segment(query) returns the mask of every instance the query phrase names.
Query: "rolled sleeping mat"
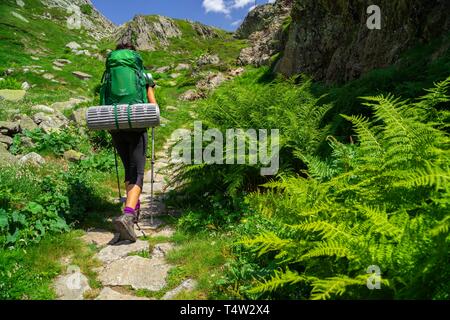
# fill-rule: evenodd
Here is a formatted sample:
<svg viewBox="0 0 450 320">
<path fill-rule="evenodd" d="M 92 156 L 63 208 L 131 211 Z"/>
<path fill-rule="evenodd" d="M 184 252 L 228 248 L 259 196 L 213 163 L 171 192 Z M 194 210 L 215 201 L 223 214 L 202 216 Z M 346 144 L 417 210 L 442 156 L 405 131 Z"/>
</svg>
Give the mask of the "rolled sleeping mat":
<svg viewBox="0 0 450 320">
<path fill-rule="evenodd" d="M 160 125 L 160 112 L 158 104 L 135 104 L 131 105 L 123 104 L 119 105 L 107 106 L 97 106 L 88 108 L 86 112 L 87 126 L 90 130 L 103 130 L 136 129 L 156 127 Z"/>
</svg>

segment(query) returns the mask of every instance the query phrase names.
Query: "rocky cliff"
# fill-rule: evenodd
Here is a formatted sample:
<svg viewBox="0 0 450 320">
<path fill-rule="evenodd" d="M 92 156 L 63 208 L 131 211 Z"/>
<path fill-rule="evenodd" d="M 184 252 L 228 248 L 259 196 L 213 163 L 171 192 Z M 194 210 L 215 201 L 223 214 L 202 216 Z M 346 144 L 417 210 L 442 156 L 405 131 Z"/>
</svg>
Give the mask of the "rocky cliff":
<svg viewBox="0 0 450 320">
<path fill-rule="evenodd" d="M 236 37 L 242 39 L 248 38 L 250 41 L 250 46 L 242 51 L 237 61 L 242 65 L 251 64 L 257 66 L 268 64 L 273 54 L 282 51 L 285 40 L 284 28 L 289 20 L 291 8 L 294 0 L 279 0 L 274 3 L 270 3 L 256 7 L 255 9 L 251 10 L 241 25 L 236 32 Z"/>
<path fill-rule="evenodd" d="M 251 12 L 237 32 L 237 36 L 250 38 L 251 46 L 241 53 L 240 61 L 244 64 L 268 64 L 271 56 L 278 52 L 282 54 L 274 70 L 288 76 L 302 72 L 310 75 L 316 79 L 331 82 L 342 82 L 354 79 L 373 69 L 387 66 L 395 63 L 404 51 L 420 43 L 426 43 L 450 31 L 450 0 L 380 0 L 376 3 L 381 9 L 381 30 L 370 30 L 366 23 L 369 16 L 367 7 L 375 3 L 370 0 L 295 0 L 290 15 L 291 19 L 290 26 L 285 26 L 286 35 L 283 31 L 283 24 L 279 21 L 286 21 L 286 11 L 277 12 L 275 8 L 283 6 L 287 1 L 279 0 L 273 5 L 261 7 Z"/>
<path fill-rule="evenodd" d="M 167 17 L 156 15 L 149 16 L 137 15 L 129 22 L 119 27 L 116 33 L 117 42 L 128 43 L 132 43 L 136 46 L 138 50 L 147 51 L 152 51 L 169 46 L 172 38 L 181 38 L 184 34 L 179 21 Z M 216 37 L 219 35 L 214 28 L 195 22 L 183 20 L 183 23 L 188 24 L 190 28 L 198 37 L 204 39 Z"/>
<path fill-rule="evenodd" d="M 80 26 L 83 28 L 93 37 L 98 40 L 99 39 L 110 36 L 115 32 L 116 26 L 95 8 L 90 0 L 41 0 L 41 3 L 46 6 L 52 8 L 59 8 L 65 10 L 69 18 L 68 21 L 68 26 L 72 25 L 75 29 L 79 18 Z M 47 18 L 51 19 L 53 17 L 49 16 Z"/>
</svg>

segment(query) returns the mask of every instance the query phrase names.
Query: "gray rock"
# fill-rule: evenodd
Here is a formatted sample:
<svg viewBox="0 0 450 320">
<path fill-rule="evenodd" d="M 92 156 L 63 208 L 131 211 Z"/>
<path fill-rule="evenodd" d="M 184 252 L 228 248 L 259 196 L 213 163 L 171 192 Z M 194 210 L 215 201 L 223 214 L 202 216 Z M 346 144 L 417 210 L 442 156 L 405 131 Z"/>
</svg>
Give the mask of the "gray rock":
<svg viewBox="0 0 450 320">
<path fill-rule="evenodd" d="M 29 83 L 27 82 L 23 82 L 21 86 L 22 90 L 25 90 L 26 91 L 30 89 L 31 87 Z"/>
<path fill-rule="evenodd" d="M 169 243 L 161 243 L 155 245 L 153 250 L 152 253 L 152 258 L 161 258 L 165 257 L 166 254 L 174 248 L 173 244 Z"/>
<path fill-rule="evenodd" d="M 9 121 L 0 121 L 0 130 L 4 130 L 7 134 L 8 135 L 12 136 L 13 135 L 20 132 L 20 126 L 18 122 L 16 120 L 15 122 Z"/>
<path fill-rule="evenodd" d="M 179 294 L 184 291 L 190 291 L 194 290 L 197 285 L 197 281 L 193 279 L 188 279 L 184 281 L 179 285 L 179 286 L 172 290 L 166 293 L 161 299 L 162 300 L 170 300 L 174 298 Z"/>
<path fill-rule="evenodd" d="M 177 71 L 189 70 L 191 67 L 191 65 L 189 64 L 180 63 L 175 69 Z"/>
<path fill-rule="evenodd" d="M 106 288 L 103 288 L 99 295 L 95 300 L 112 300 L 116 301 L 123 300 L 151 300 L 151 299 L 144 297 L 138 297 L 130 295 L 120 293 L 108 287 L 104 287 Z"/>
<path fill-rule="evenodd" d="M 171 69 L 171 67 L 169 66 L 165 66 L 161 67 L 155 70 L 155 73 L 165 73 Z"/>
<path fill-rule="evenodd" d="M 18 121 L 20 127 L 20 131 L 23 132 L 26 130 L 31 131 L 37 128 L 39 128 L 38 127 L 33 120 L 29 116 L 21 114 L 14 116 L 14 120 Z"/>
<path fill-rule="evenodd" d="M 35 112 L 41 113 L 54 114 L 55 112 L 55 110 L 45 105 L 36 105 L 31 107 L 31 110 Z"/>
<path fill-rule="evenodd" d="M 234 69 L 229 72 L 229 75 L 233 77 L 236 77 L 244 73 L 245 71 L 246 70 L 242 67 L 241 67 Z"/>
<path fill-rule="evenodd" d="M 4 90 L 0 90 L 0 100 L 4 99 L 5 100 L 15 102 L 17 102 L 21 100 L 25 97 L 26 93 L 26 91 L 24 90 L 20 90 L 2 89 Z"/>
<path fill-rule="evenodd" d="M 179 78 L 182 74 L 180 73 L 173 73 L 169 75 L 171 76 L 170 77 L 173 79 Z"/>
<path fill-rule="evenodd" d="M 208 92 L 216 88 L 220 85 L 227 80 L 227 78 L 223 73 L 219 73 L 215 74 L 214 73 L 210 73 L 206 78 L 202 80 L 197 83 L 196 87 L 199 91 Z"/>
<path fill-rule="evenodd" d="M 69 150 L 65 152 L 64 153 L 64 158 L 66 161 L 73 162 L 77 162 L 85 158 L 85 155 L 80 152 L 78 152 L 74 150 Z"/>
<path fill-rule="evenodd" d="M 18 159 L 10 153 L 8 152 L 6 144 L 0 143 L 0 164 L 3 165 L 10 165 L 16 163 Z"/>
<path fill-rule="evenodd" d="M 76 272 L 65 275 L 62 275 L 57 277 L 54 283 L 54 288 L 58 298 L 58 300 L 83 300 L 83 296 L 85 292 L 91 290 L 89 283 L 88 278 L 80 272 Z"/>
<path fill-rule="evenodd" d="M 145 250 L 149 250 L 149 243 L 146 241 L 138 240 L 134 243 L 130 243 L 125 241 L 118 243 L 114 245 L 110 245 L 102 249 L 96 256 L 98 259 L 104 263 L 110 263 L 128 256 L 130 253 L 143 251 Z"/>
<path fill-rule="evenodd" d="M 166 111 L 172 112 L 179 111 L 177 110 L 179 109 L 174 106 L 167 106 L 166 109 Z"/>
<path fill-rule="evenodd" d="M 114 261 L 105 267 L 100 273 L 98 279 L 106 286 L 130 286 L 134 289 L 144 289 L 152 291 L 160 291 L 166 284 L 166 278 L 171 266 L 162 259 L 157 258 L 149 259 L 143 258 L 139 256 L 128 256 L 126 258 Z"/>
<path fill-rule="evenodd" d="M 8 68 L 5 72 L 6 75 L 12 75 L 15 71 L 15 69 L 13 68 Z"/>
<path fill-rule="evenodd" d="M 69 42 L 67 45 L 66 43 L 66 47 L 72 50 L 72 51 L 75 50 L 81 49 L 81 45 L 76 42 L 72 41 L 73 42 Z"/>
<path fill-rule="evenodd" d="M 87 231 L 86 234 L 80 238 L 88 244 L 93 244 L 97 246 L 102 247 L 106 245 L 114 243 L 116 239 L 116 235 L 108 231 L 98 229 Z"/>
<path fill-rule="evenodd" d="M 76 71 L 72 72 L 73 75 L 82 80 L 88 80 L 92 78 L 92 75 L 79 71 Z"/>
<path fill-rule="evenodd" d="M 216 65 L 220 63 L 220 59 L 218 55 L 214 54 L 214 55 L 209 54 L 205 54 L 201 56 L 200 56 L 198 60 L 197 61 L 197 65 L 201 66 L 206 65 Z"/>
<path fill-rule="evenodd" d="M 179 96 L 179 100 L 186 101 L 192 101 L 200 99 L 204 97 L 202 94 L 193 89 L 190 89 Z"/>
<path fill-rule="evenodd" d="M 21 143 L 24 147 L 29 148 L 31 148 L 35 146 L 35 145 L 32 139 L 26 136 L 22 136 L 21 139 Z"/>
<path fill-rule="evenodd" d="M 5 144 L 8 148 L 12 145 L 13 141 L 14 140 L 10 137 L 5 135 L 0 134 L 0 143 Z"/>
<path fill-rule="evenodd" d="M 69 118 L 69 119 L 73 121 L 79 125 L 85 125 L 86 123 L 86 108 L 81 108 L 76 110 L 75 110 Z"/>
<path fill-rule="evenodd" d="M 46 73 L 42 75 L 43 78 L 49 80 L 51 80 L 55 78 L 55 77 L 54 75 L 49 73 Z"/>
<path fill-rule="evenodd" d="M 58 65 L 56 66 L 63 67 L 65 65 L 73 63 L 70 60 L 66 59 L 57 59 L 53 61 L 53 64 Z"/>
<path fill-rule="evenodd" d="M 45 164 L 46 162 L 44 158 L 38 154 L 34 152 L 32 152 L 28 154 L 23 156 L 19 159 L 19 163 L 23 165 L 27 164 L 36 165 L 38 166 L 41 165 Z"/>
<path fill-rule="evenodd" d="M 59 102 L 54 103 L 50 106 L 55 110 L 62 111 L 73 108 L 79 104 L 85 102 L 85 99 L 83 98 L 71 98 L 69 101 Z"/>
</svg>

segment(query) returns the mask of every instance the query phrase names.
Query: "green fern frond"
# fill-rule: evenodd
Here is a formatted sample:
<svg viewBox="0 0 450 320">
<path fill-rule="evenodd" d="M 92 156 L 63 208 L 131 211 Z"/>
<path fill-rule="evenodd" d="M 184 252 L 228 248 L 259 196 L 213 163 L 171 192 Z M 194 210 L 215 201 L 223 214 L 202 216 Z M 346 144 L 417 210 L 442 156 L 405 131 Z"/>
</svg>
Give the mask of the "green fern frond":
<svg viewBox="0 0 450 320">
<path fill-rule="evenodd" d="M 289 286 L 294 285 L 300 282 L 304 282 L 308 283 L 316 278 L 309 277 L 302 275 L 300 275 L 296 272 L 286 269 L 286 271 L 276 270 L 274 271 L 274 275 L 268 280 L 260 281 L 251 289 L 247 292 L 254 294 L 272 292 L 289 285 Z"/>
<path fill-rule="evenodd" d="M 312 282 L 313 288 L 311 294 L 311 300 L 324 300 L 329 299 L 335 296 L 342 296 L 346 291 L 348 286 L 367 286 L 367 281 L 371 274 L 365 275 L 360 275 L 355 278 L 351 278 L 345 275 L 340 275 L 324 279 L 319 279 Z M 381 284 L 388 286 L 390 282 L 380 277 Z"/>
<path fill-rule="evenodd" d="M 258 252 L 258 256 L 265 254 L 272 251 L 280 251 L 287 247 L 291 246 L 293 243 L 291 239 L 282 239 L 270 231 L 265 233 L 261 234 L 254 238 L 245 238 L 237 242 L 237 244 L 241 244 L 252 249 L 253 251 Z"/>
<path fill-rule="evenodd" d="M 357 257 L 349 247 L 350 245 L 349 243 L 345 244 L 333 241 L 328 241 L 326 242 L 321 242 L 316 245 L 316 247 L 310 250 L 305 254 L 301 256 L 299 260 L 304 261 L 313 258 L 326 256 L 330 257 L 334 256 L 340 258 L 346 258 L 351 261 Z"/>
</svg>

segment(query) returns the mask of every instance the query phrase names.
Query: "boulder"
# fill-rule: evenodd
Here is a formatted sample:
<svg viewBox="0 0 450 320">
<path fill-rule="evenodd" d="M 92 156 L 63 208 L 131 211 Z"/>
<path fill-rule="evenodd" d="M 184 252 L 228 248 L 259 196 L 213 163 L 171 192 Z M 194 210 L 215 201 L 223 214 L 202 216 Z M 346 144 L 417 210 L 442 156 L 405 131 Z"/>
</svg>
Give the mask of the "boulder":
<svg viewBox="0 0 450 320">
<path fill-rule="evenodd" d="M 191 67 L 191 65 L 182 63 L 180 63 L 175 69 L 176 71 L 189 70 Z"/>
<path fill-rule="evenodd" d="M 85 100 L 84 98 L 71 98 L 70 100 L 62 102 L 57 102 L 52 104 L 51 107 L 53 109 L 61 112 L 65 110 L 73 108 L 79 104 L 86 101 Z"/>
<path fill-rule="evenodd" d="M 25 97 L 26 93 L 26 91 L 24 90 L 20 90 L 2 89 L 4 90 L 0 90 L 0 100 L 4 100 L 3 99 L 8 101 L 17 102 L 21 100 Z"/>
<path fill-rule="evenodd" d="M 175 79 L 181 76 L 181 74 L 179 73 L 174 73 L 170 74 L 170 77 L 173 79 Z"/>
<path fill-rule="evenodd" d="M 19 163 L 23 165 L 29 164 L 38 166 L 41 165 L 45 164 L 46 162 L 44 158 L 38 154 L 34 152 L 32 152 L 23 156 L 19 159 Z"/>
<path fill-rule="evenodd" d="M 178 111 L 178 108 L 177 108 L 173 106 L 167 106 L 166 109 L 166 111 L 173 112 Z"/>
<path fill-rule="evenodd" d="M 67 59 L 57 59 L 53 61 L 53 65 L 54 64 L 61 67 L 65 65 L 73 63 L 69 60 Z"/>
<path fill-rule="evenodd" d="M 1 143 L 0 144 L 0 164 L 13 164 L 17 162 L 17 158 L 10 153 L 9 153 L 5 144 Z"/>
<path fill-rule="evenodd" d="M 79 125 L 85 125 L 86 123 L 86 108 L 81 108 L 76 110 L 75 110 L 69 118 L 69 119 L 73 121 Z"/>
<path fill-rule="evenodd" d="M 66 43 L 66 47 L 72 50 L 72 51 L 75 50 L 81 49 L 81 45 L 76 42 L 72 41 L 73 42 L 69 42 L 67 45 Z"/>
<path fill-rule="evenodd" d="M 20 126 L 18 122 L 16 120 L 15 122 L 9 121 L 0 121 L 0 129 L 2 132 L 3 133 L 7 135 L 12 136 L 15 134 L 20 132 Z"/>
<path fill-rule="evenodd" d="M 246 70 L 242 67 L 241 67 L 234 69 L 229 72 L 229 75 L 233 77 L 236 77 L 244 73 L 245 71 Z"/>
<path fill-rule="evenodd" d="M 205 54 L 201 56 L 200 56 L 198 60 L 197 61 L 197 65 L 201 66 L 206 65 L 216 65 L 220 63 L 220 59 L 218 55 L 214 54 L 214 55 L 209 54 Z"/>
<path fill-rule="evenodd" d="M 14 118 L 15 121 L 18 121 L 20 127 L 20 131 L 23 132 L 26 130 L 31 131 L 37 128 L 39 128 L 38 127 L 33 120 L 29 116 L 21 114 L 17 115 Z"/>
<path fill-rule="evenodd" d="M 36 106 L 32 106 L 31 109 L 32 111 L 45 113 L 50 114 L 54 114 L 55 112 L 55 110 L 47 106 L 43 105 L 34 105 Z"/>
<path fill-rule="evenodd" d="M 73 75 L 82 80 L 88 80 L 92 78 L 92 75 L 79 71 L 76 71 L 72 72 Z"/>
<path fill-rule="evenodd" d="M 71 150 L 64 152 L 64 159 L 70 162 L 77 162 L 85 158 L 85 155 L 80 152 L 78 152 L 74 150 Z"/>
<path fill-rule="evenodd" d="M 9 148 L 13 143 L 13 139 L 11 137 L 1 134 L 0 135 L 0 143 L 4 144 L 5 145 Z"/>
<path fill-rule="evenodd" d="M 198 90 L 207 92 L 212 90 L 216 88 L 225 81 L 227 80 L 227 78 L 223 73 L 219 73 L 213 74 L 215 73 L 210 73 L 206 78 L 198 82 L 197 86 L 196 86 Z"/>
<path fill-rule="evenodd" d="M 186 101 L 192 101 L 197 100 L 203 98 L 203 95 L 193 89 L 189 90 L 179 96 L 179 100 Z"/>
<path fill-rule="evenodd" d="M 55 291 L 59 300 L 84 300 L 84 294 L 91 289 L 89 285 L 89 281 L 87 277 L 78 271 L 66 275 L 62 275 L 56 278 L 54 285 Z"/>
</svg>

